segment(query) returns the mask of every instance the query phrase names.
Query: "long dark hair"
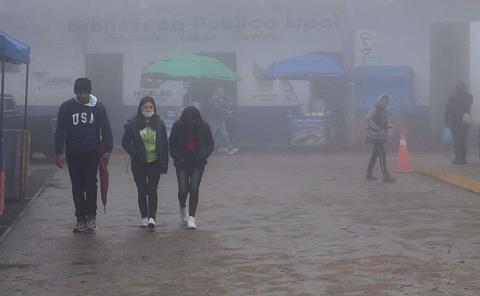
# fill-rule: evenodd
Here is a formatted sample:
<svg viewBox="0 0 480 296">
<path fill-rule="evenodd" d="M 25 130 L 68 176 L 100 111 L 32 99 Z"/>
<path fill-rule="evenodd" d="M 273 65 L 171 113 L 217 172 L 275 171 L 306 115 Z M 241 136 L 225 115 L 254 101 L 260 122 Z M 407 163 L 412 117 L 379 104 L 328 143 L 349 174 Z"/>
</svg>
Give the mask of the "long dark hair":
<svg viewBox="0 0 480 296">
<path fill-rule="evenodd" d="M 199 131 L 204 122 L 203 120 L 200 112 L 196 107 L 192 106 L 187 106 L 182 112 L 179 119 L 179 122 L 182 127 L 186 128 L 190 126 L 195 132 Z M 192 121 L 194 125 L 189 125 Z"/>
<path fill-rule="evenodd" d="M 152 129 L 156 130 L 158 128 L 160 120 L 161 120 L 160 117 L 157 112 L 155 100 L 151 97 L 147 96 L 142 98 L 138 106 L 137 113 L 136 117 L 135 118 L 136 127 L 141 130 L 145 128 L 147 125 L 147 119 L 149 122 L 148 126 L 149 125 Z M 153 104 L 154 108 L 154 115 L 150 118 L 148 119 L 143 116 L 142 112 L 142 108 L 144 104 L 149 102 Z"/>
</svg>

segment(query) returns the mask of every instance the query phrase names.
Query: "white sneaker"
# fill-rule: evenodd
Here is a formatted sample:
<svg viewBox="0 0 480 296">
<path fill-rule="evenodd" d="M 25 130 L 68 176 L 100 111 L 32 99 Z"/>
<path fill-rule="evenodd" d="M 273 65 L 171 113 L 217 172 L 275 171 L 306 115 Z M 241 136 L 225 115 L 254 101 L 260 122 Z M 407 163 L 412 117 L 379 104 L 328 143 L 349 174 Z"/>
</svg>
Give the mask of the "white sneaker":
<svg viewBox="0 0 480 296">
<path fill-rule="evenodd" d="M 97 230 L 96 219 L 91 217 L 87 217 L 87 230 L 90 231 L 95 231 Z"/>
<path fill-rule="evenodd" d="M 185 208 L 180 208 L 180 215 L 181 223 L 183 224 L 187 224 L 188 220 L 188 216 L 187 209 Z"/>
<path fill-rule="evenodd" d="M 197 227 L 195 223 L 195 218 L 191 216 L 188 219 L 187 224 L 187 228 L 190 229 L 197 229 Z"/>
<path fill-rule="evenodd" d="M 156 226 L 155 221 L 153 218 L 149 218 L 148 221 L 148 227 L 150 228 L 154 228 Z"/>
<path fill-rule="evenodd" d="M 229 151 L 230 150 L 226 147 L 219 147 L 217 150 L 217 152 L 224 153 L 228 153 Z"/>
<path fill-rule="evenodd" d="M 148 225 L 148 218 L 142 218 L 141 220 L 140 227 L 147 227 Z"/>
<path fill-rule="evenodd" d="M 227 153 L 228 155 L 232 155 L 239 151 L 239 148 L 234 148 L 230 149 Z"/>
</svg>

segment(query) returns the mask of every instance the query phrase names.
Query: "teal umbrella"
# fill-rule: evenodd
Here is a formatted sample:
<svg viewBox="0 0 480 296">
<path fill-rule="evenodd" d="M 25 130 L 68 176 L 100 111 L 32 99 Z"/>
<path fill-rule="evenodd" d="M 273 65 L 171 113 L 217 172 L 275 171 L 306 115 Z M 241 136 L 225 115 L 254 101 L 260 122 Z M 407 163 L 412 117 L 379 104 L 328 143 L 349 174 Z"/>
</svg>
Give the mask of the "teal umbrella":
<svg viewBox="0 0 480 296">
<path fill-rule="evenodd" d="M 159 60 L 147 67 L 143 72 L 143 74 L 149 76 L 149 75 L 161 77 L 168 80 L 182 80 L 201 79 L 224 80 L 228 80 L 233 81 L 237 80 L 237 76 L 231 69 L 221 62 L 211 57 L 193 54 L 177 54 L 168 58 Z"/>
</svg>

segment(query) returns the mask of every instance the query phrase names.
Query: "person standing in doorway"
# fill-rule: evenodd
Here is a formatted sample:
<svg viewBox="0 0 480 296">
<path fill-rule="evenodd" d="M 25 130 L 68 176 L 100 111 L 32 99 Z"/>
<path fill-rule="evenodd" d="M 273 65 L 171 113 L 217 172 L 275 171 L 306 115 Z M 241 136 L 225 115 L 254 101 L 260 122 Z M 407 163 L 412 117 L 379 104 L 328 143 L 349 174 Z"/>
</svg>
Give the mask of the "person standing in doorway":
<svg viewBox="0 0 480 296">
<path fill-rule="evenodd" d="M 153 98 L 148 96 L 141 99 L 136 116 L 125 124 L 125 131 L 122 140 L 122 147 L 131 156 L 131 165 L 133 177 L 137 187 L 138 195 L 138 201 L 141 217 L 141 222 L 139 226 L 153 228 L 156 226 L 156 217 L 158 198 L 157 192 L 160 176 L 167 173 L 168 165 L 168 143 L 166 129 L 164 122 L 157 113 L 155 102 Z"/>
<path fill-rule="evenodd" d="M 214 136 L 219 138 L 225 147 L 219 149 L 219 150 L 228 154 L 232 155 L 240 149 L 234 147 L 231 140 L 230 135 L 227 128 L 227 121 L 229 117 L 231 117 L 232 108 L 229 107 L 229 102 L 226 96 L 225 91 L 223 87 L 218 87 L 213 95 L 209 101 L 210 108 L 209 109 L 210 113 L 209 120 L 212 131 Z"/>
<path fill-rule="evenodd" d="M 373 148 L 367 171 L 366 178 L 369 180 L 377 180 L 373 173 L 373 169 L 378 157 L 383 176 L 383 181 L 389 183 L 396 181 L 390 174 L 387 168 L 385 145 L 388 139 L 388 129 L 392 127 L 389 125 L 388 120 L 387 107 L 389 103 L 389 96 L 385 95 L 381 95 L 373 108 L 368 113 L 366 117 L 368 126 L 367 127 L 367 142 L 372 144 Z"/>
<path fill-rule="evenodd" d="M 60 107 L 58 113 L 55 137 L 56 163 L 61 169 L 67 163 L 72 186 L 72 191 L 75 208 L 76 224 L 73 230 L 75 232 L 93 231 L 97 229 L 96 221 L 97 199 L 97 172 L 100 159 L 108 163 L 113 145 L 113 139 L 110 124 L 105 107 L 96 97 L 91 94 L 91 81 L 86 78 L 79 78 L 75 80 L 74 89 L 75 97 L 64 102 Z M 101 142 L 105 145 L 106 151 L 103 155 L 98 155 Z"/>
<path fill-rule="evenodd" d="M 187 224 L 188 229 L 197 229 L 195 217 L 199 196 L 199 190 L 200 184 L 207 161 L 214 148 L 214 143 L 211 131 L 209 125 L 203 121 L 199 111 L 196 107 L 190 106 L 184 109 L 179 119 L 174 124 L 171 131 L 169 143 L 170 149 L 170 154 L 174 161 L 178 184 L 178 196 L 180 208 L 180 216 L 182 223 Z M 189 193 L 189 202 L 188 215 L 186 208 L 186 201 Z"/>
<path fill-rule="evenodd" d="M 455 157 L 452 164 L 463 165 L 467 164 L 466 156 L 467 154 L 467 145 L 468 133 L 471 122 L 471 117 L 470 113 L 473 102 L 473 97 L 467 90 L 465 83 L 461 82 L 457 82 L 454 93 L 448 98 L 445 115 L 445 123 L 451 131 L 453 140 Z"/>
</svg>

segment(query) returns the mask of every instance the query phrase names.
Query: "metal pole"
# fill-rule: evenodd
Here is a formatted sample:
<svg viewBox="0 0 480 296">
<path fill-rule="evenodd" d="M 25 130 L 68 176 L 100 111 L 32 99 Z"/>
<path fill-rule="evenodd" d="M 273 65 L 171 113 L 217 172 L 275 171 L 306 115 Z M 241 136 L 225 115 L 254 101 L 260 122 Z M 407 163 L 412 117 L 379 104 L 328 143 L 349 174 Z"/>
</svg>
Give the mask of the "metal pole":
<svg viewBox="0 0 480 296">
<path fill-rule="evenodd" d="M 2 54 L 1 59 L 1 85 L 0 94 L 1 98 L 0 103 L 0 156 L 0 179 L 1 189 L 0 196 L 4 198 L 5 189 L 4 186 L 4 175 L 5 177 L 4 171 L 5 167 L 4 150 L 4 111 L 5 103 L 4 99 L 5 69 L 5 64 L 6 56 Z M 0 215 L 2 211 L 0 208 Z"/>
<path fill-rule="evenodd" d="M 1 87 L 0 114 L 0 141 L 1 139 L 3 144 L 4 123 L 4 110 L 5 104 L 4 97 L 4 93 L 5 73 L 5 62 L 6 56 L 2 54 L 1 79 Z"/>
<path fill-rule="evenodd" d="M 1 77 L 0 98 L 1 96 L 0 105 L 1 103 L 0 112 L 0 215 L 2 215 L 5 207 L 5 166 L 4 153 L 3 128 L 4 98 L 5 66 L 5 62 L 6 56 L 1 54 Z"/>
<path fill-rule="evenodd" d="M 25 94 L 24 111 L 24 122 L 23 129 L 25 130 L 27 127 L 27 114 L 28 96 L 29 78 L 29 64 L 26 64 L 26 79 Z"/>
</svg>

